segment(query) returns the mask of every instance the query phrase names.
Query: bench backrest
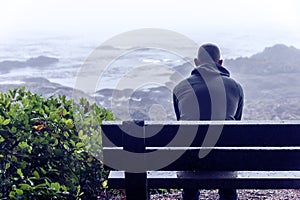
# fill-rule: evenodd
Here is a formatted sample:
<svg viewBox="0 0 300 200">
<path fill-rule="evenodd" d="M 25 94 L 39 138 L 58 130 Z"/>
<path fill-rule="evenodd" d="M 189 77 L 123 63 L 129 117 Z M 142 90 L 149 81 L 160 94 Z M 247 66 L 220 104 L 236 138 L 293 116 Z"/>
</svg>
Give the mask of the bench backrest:
<svg viewBox="0 0 300 200">
<path fill-rule="evenodd" d="M 103 141 L 104 163 L 108 166 L 115 169 L 128 171 L 151 170 L 176 170 L 217 171 L 253 171 L 251 170 L 262 171 L 300 170 L 300 121 L 197 121 L 163 122 L 149 122 L 104 122 L 102 125 Z M 209 139 L 207 140 L 207 133 L 211 134 Z M 207 142 L 203 147 L 203 142 L 205 138 Z"/>
</svg>

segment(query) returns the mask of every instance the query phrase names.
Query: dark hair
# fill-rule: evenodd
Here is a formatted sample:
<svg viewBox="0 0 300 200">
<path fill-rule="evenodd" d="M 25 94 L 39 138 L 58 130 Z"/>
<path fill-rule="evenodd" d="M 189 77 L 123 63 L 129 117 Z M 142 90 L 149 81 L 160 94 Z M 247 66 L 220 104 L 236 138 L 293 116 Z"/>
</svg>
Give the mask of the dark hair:
<svg viewBox="0 0 300 200">
<path fill-rule="evenodd" d="M 218 62 L 220 59 L 220 52 L 219 47 L 213 44 L 204 44 L 202 45 L 201 45 L 198 51 L 198 59 L 201 63 L 206 62 Z"/>
</svg>

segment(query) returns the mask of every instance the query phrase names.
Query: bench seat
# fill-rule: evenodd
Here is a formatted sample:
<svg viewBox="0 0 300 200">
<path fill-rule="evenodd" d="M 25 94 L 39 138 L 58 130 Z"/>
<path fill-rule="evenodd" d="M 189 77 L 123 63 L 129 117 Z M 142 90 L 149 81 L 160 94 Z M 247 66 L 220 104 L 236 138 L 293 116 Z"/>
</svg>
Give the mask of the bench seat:
<svg viewBox="0 0 300 200">
<path fill-rule="evenodd" d="M 300 189 L 300 171 L 238 171 L 232 172 L 216 171 L 198 172 L 176 171 L 148 171 L 147 176 L 148 188 L 182 188 L 183 186 L 196 185 L 203 189 L 216 189 L 225 188 L 248 189 Z M 109 182 L 109 185 L 115 188 L 125 188 L 125 171 L 111 171 L 108 178 Z"/>
</svg>

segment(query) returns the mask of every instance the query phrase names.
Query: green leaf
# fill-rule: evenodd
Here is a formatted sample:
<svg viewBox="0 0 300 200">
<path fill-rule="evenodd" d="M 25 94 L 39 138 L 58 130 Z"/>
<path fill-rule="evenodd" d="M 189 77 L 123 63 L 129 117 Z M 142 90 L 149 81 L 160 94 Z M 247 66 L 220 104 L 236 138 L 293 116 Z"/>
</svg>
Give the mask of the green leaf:
<svg viewBox="0 0 300 200">
<path fill-rule="evenodd" d="M 19 168 L 17 169 L 17 173 L 23 180 L 24 176 L 21 169 Z"/>
<path fill-rule="evenodd" d="M 70 143 L 74 146 L 75 146 L 75 142 L 71 139 L 70 138 Z"/>
<path fill-rule="evenodd" d="M 79 148 L 83 147 L 84 145 L 85 144 L 81 142 L 77 142 L 79 143 L 76 143 L 76 147 Z"/>
<path fill-rule="evenodd" d="M 68 189 L 65 185 L 61 185 L 61 189 L 65 192 L 69 191 L 68 190 Z"/>
<path fill-rule="evenodd" d="M 28 152 L 31 153 L 33 148 L 31 148 L 33 147 L 28 145 Z"/>
<path fill-rule="evenodd" d="M 32 188 L 29 184 L 25 184 L 21 183 L 20 185 L 19 183 L 19 187 L 23 190 L 28 190 L 26 191 L 32 190 Z"/>
<path fill-rule="evenodd" d="M 46 174 L 47 173 L 45 169 L 41 167 L 40 168 L 41 172 L 44 174 Z"/>
<path fill-rule="evenodd" d="M 15 189 L 16 193 L 19 195 L 23 195 L 23 190 L 19 189 Z"/>
<path fill-rule="evenodd" d="M 27 142 L 23 141 L 25 142 L 20 142 L 18 145 L 22 150 L 26 148 L 28 146 Z"/>
<path fill-rule="evenodd" d="M 5 126 L 9 124 L 11 121 L 10 119 L 5 119 L 2 124 Z"/>
<path fill-rule="evenodd" d="M 39 184 L 34 187 L 34 189 L 43 188 L 45 188 L 47 185 L 44 183 L 40 184 Z"/>
<path fill-rule="evenodd" d="M 14 134 L 17 132 L 17 128 L 16 127 L 12 127 L 11 129 L 11 133 Z"/>
<path fill-rule="evenodd" d="M 65 122 L 66 126 L 67 125 L 73 124 L 73 120 L 71 119 L 67 119 Z"/>
<path fill-rule="evenodd" d="M 36 171 L 34 171 L 33 174 L 35 177 L 39 179 L 40 177 L 39 173 Z"/>
<path fill-rule="evenodd" d="M 13 155 L 11 159 L 11 161 L 16 162 L 18 161 L 16 156 Z"/>
<path fill-rule="evenodd" d="M 80 130 L 78 134 L 79 138 L 82 140 L 86 140 L 88 137 L 88 135 L 84 134 L 82 130 Z"/>
<path fill-rule="evenodd" d="M 60 185 L 58 182 L 54 182 L 56 183 L 51 183 L 51 186 L 50 186 L 53 190 L 58 191 L 59 191 L 61 186 Z"/>
<path fill-rule="evenodd" d="M 69 137 L 69 133 L 65 131 L 64 134 L 64 135 L 67 139 Z"/>
<path fill-rule="evenodd" d="M 51 187 L 51 185 L 47 179 L 45 179 L 45 184 L 49 187 Z"/>
<path fill-rule="evenodd" d="M 107 180 L 106 180 L 102 182 L 102 184 L 103 188 L 107 188 Z"/>
<path fill-rule="evenodd" d="M 67 146 L 66 142 L 63 146 L 66 150 L 69 150 L 70 148 L 68 144 Z"/>
<path fill-rule="evenodd" d="M 54 168 L 48 170 L 51 172 L 58 172 L 58 170 Z"/>
<path fill-rule="evenodd" d="M 5 137 L 4 139 L 0 134 L 0 143 L 4 142 L 5 141 Z"/>
<path fill-rule="evenodd" d="M 27 167 L 28 163 L 29 162 L 21 161 L 20 164 L 21 168 L 24 169 Z"/>
<path fill-rule="evenodd" d="M 10 163 L 6 163 L 5 166 L 5 170 L 6 170 L 10 167 Z"/>
<path fill-rule="evenodd" d="M 24 92 L 26 88 L 24 87 L 26 86 L 22 86 L 19 91 L 20 92 Z"/>
<path fill-rule="evenodd" d="M 14 196 L 17 194 L 13 191 L 12 190 L 9 194 L 9 197 L 12 199 L 18 199 Z"/>
<path fill-rule="evenodd" d="M 55 137 L 54 142 L 52 145 L 53 146 L 57 146 L 58 144 L 58 139 L 56 138 Z"/>
</svg>

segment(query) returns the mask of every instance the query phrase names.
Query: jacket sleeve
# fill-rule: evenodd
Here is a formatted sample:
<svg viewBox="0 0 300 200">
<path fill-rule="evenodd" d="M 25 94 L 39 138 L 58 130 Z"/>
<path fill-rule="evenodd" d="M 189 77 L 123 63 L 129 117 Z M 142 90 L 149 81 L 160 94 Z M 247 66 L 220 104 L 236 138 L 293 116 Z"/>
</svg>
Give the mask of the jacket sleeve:
<svg viewBox="0 0 300 200">
<path fill-rule="evenodd" d="M 173 104 L 176 116 L 176 119 L 179 120 L 180 120 L 180 114 L 178 106 L 178 100 L 175 94 L 174 93 L 173 91 Z"/>
<path fill-rule="evenodd" d="M 238 108 L 235 116 L 235 120 L 240 120 L 242 119 L 242 115 L 244 104 L 244 95 L 242 87 L 239 85 L 238 85 L 239 87 L 240 97 L 238 105 Z"/>
</svg>

